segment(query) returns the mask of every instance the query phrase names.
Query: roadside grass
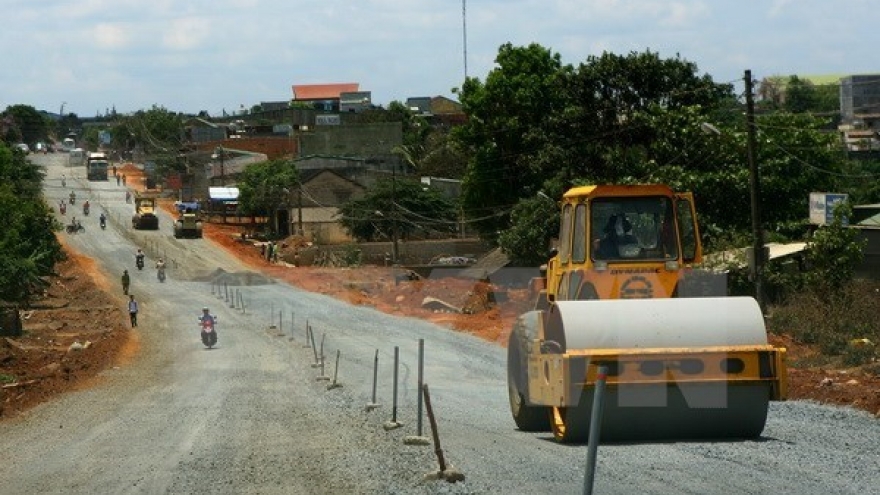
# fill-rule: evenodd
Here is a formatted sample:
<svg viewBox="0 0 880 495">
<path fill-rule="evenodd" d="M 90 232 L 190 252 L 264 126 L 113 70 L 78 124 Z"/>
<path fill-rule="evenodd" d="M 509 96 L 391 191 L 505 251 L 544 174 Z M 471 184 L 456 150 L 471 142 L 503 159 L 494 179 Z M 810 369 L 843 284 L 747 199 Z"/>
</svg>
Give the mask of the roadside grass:
<svg viewBox="0 0 880 495">
<path fill-rule="evenodd" d="M 772 316 L 768 321 L 768 330 L 777 334 L 786 334 L 803 344 L 817 345 L 821 355 L 807 357 L 794 364 L 817 366 L 835 364 L 847 366 L 860 366 L 878 362 L 880 346 L 880 282 L 865 280 L 854 280 L 833 293 L 820 293 L 815 290 L 803 290 L 789 295 L 782 304 L 773 308 Z M 880 371 L 880 366 L 873 366 L 874 370 Z"/>
</svg>

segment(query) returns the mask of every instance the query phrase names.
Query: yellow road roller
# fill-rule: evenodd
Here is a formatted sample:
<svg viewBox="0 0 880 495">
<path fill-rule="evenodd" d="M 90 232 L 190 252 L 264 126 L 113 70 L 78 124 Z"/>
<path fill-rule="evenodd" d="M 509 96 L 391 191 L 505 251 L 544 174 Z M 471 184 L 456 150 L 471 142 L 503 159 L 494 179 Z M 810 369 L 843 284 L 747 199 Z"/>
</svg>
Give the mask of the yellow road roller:
<svg viewBox="0 0 880 495">
<path fill-rule="evenodd" d="M 518 317 L 508 342 L 508 384 L 511 413 L 518 428 L 525 431 L 551 431 L 559 442 L 587 441 L 598 366 L 605 366 L 607 387 L 600 433 L 602 441 L 628 441 L 758 437 L 764 429 L 770 400 L 784 400 L 787 393 L 785 349 L 769 345 L 761 309 L 752 297 L 726 297 L 726 288 L 711 290 L 704 274 L 693 267 L 701 261 L 701 247 L 692 194 L 674 192 L 666 185 L 600 185 L 576 187 L 566 192 L 561 202 L 561 226 L 558 242 L 541 278 L 533 281 L 536 308 Z"/>
</svg>

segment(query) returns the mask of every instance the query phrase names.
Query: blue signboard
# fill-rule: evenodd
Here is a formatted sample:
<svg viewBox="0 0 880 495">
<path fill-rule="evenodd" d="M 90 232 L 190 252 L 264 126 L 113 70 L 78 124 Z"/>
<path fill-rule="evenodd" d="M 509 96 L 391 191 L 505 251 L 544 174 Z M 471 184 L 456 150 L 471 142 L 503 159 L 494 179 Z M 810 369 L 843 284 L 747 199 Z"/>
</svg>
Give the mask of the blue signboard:
<svg viewBox="0 0 880 495">
<path fill-rule="evenodd" d="M 834 210 L 837 205 L 848 200 L 848 194 L 826 193 L 810 193 L 810 223 L 817 225 L 827 225 L 833 223 L 834 217 Z M 848 225 L 848 220 L 845 216 L 842 220 L 842 225 Z"/>
</svg>

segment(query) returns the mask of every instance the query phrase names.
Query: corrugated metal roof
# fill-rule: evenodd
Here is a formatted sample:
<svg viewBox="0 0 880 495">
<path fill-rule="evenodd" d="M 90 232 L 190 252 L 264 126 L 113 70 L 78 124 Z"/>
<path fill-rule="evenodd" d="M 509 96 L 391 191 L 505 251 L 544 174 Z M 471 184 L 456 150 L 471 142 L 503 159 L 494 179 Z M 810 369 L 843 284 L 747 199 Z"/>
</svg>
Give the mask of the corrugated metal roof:
<svg viewBox="0 0 880 495">
<path fill-rule="evenodd" d="M 359 91 L 359 83 L 336 83 L 332 84 L 292 85 L 293 94 L 295 100 L 312 100 L 335 99 L 339 99 L 341 93 L 348 92 L 355 92 Z"/>
<path fill-rule="evenodd" d="M 237 200 L 239 195 L 239 188 L 235 187 L 209 187 L 209 198 L 212 200 Z"/>
<path fill-rule="evenodd" d="M 859 222 L 858 226 L 869 227 L 880 227 L 880 214 L 877 214 Z"/>
</svg>

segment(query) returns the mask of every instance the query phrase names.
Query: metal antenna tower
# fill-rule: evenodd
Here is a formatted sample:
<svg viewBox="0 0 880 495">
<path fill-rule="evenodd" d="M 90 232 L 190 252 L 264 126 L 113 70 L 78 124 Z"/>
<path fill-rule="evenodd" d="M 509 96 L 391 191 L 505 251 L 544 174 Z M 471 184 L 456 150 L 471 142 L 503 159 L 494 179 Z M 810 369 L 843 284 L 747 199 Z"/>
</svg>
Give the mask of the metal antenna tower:
<svg viewBox="0 0 880 495">
<path fill-rule="evenodd" d="M 466 0 L 462 0 L 462 11 L 463 33 L 463 54 L 464 70 L 464 74 L 465 80 L 468 76 L 467 61 L 467 38 L 466 15 Z"/>
</svg>

